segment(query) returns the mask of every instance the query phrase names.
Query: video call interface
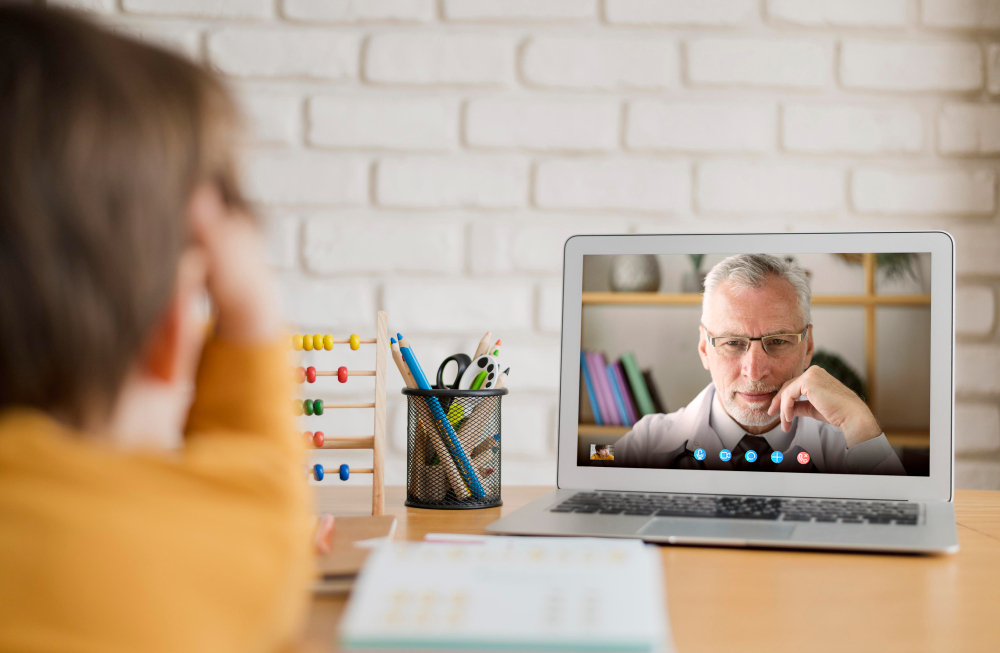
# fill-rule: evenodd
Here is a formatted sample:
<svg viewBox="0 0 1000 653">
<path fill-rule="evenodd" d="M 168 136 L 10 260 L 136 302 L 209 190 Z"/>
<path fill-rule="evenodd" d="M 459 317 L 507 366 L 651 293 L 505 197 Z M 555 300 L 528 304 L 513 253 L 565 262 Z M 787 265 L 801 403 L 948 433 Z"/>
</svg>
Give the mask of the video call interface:
<svg viewBox="0 0 1000 653">
<path fill-rule="evenodd" d="M 584 255 L 577 464 L 583 466 L 759 472 L 929 476 L 931 254 L 912 253 Z"/>
</svg>

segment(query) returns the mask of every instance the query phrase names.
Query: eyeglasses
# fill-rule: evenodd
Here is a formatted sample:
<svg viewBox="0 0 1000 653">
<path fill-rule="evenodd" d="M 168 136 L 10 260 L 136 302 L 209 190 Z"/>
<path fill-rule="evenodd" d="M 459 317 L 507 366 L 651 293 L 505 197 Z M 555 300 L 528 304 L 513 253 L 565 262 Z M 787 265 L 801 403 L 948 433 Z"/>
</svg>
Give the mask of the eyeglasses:
<svg viewBox="0 0 1000 653">
<path fill-rule="evenodd" d="M 752 341 L 760 341 L 765 352 L 772 357 L 779 357 L 792 353 L 796 347 L 806 336 L 811 325 L 807 325 L 801 333 L 789 334 L 775 334 L 754 338 L 739 336 L 714 336 L 705 329 L 708 341 L 721 356 L 731 358 L 741 357 L 748 351 Z"/>
</svg>

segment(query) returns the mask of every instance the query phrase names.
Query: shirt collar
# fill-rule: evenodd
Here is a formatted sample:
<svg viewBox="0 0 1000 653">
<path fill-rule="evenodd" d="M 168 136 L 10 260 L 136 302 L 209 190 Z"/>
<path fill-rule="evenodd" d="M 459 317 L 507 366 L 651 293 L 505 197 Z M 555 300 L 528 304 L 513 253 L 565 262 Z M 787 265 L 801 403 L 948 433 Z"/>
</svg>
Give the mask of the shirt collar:
<svg viewBox="0 0 1000 653">
<path fill-rule="evenodd" d="M 730 450 L 734 450 L 746 432 L 724 409 L 718 391 L 713 399 L 709 419 L 709 425 L 719 437 L 725 447 Z M 793 428 L 787 433 L 783 432 L 779 421 L 775 427 L 761 435 L 773 450 L 783 452 L 788 449 L 795 435 L 795 425 L 797 418 L 793 420 Z"/>
</svg>

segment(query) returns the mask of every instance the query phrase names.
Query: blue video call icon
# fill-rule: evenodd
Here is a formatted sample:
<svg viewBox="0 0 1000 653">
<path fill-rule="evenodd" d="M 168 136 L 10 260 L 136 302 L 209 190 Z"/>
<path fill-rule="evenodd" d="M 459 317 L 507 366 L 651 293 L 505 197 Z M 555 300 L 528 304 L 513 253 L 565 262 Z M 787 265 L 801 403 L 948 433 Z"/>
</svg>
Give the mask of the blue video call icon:
<svg viewBox="0 0 1000 653">
<path fill-rule="evenodd" d="M 696 460 L 701 461 L 706 458 L 706 452 L 703 448 L 699 448 L 694 451 L 694 456 Z"/>
<path fill-rule="evenodd" d="M 732 455 L 731 451 L 727 449 L 721 449 L 719 456 L 722 461 L 728 461 L 731 459 Z"/>
<path fill-rule="evenodd" d="M 745 454 L 745 460 L 751 463 L 755 462 L 757 458 L 757 453 L 753 450 L 748 450 Z"/>
<path fill-rule="evenodd" d="M 772 461 L 776 464 L 782 462 L 783 458 L 783 454 L 778 451 L 773 451 L 770 457 Z"/>
</svg>

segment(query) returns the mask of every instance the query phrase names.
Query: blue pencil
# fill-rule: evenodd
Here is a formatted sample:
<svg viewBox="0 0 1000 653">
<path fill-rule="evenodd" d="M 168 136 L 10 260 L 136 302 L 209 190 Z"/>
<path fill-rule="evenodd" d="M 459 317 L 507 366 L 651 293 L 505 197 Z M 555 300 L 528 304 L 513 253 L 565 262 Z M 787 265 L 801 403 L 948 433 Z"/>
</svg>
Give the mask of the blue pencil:
<svg viewBox="0 0 1000 653">
<path fill-rule="evenodd" d="M 437 397 L 426 398 L 436 424 L 443 440 L 451 453 L 460 474 L 473 496 L 480 499 L 485 498 L 485 493 L 473 468 L 471 462 L 460 445 L 458 438 L 445 413 Z M 432 389 L 419 363 L 409 347 L 400 346 L 400 351 L 416 382 L 419 389 L 426 390 Z"/>
</svg>

